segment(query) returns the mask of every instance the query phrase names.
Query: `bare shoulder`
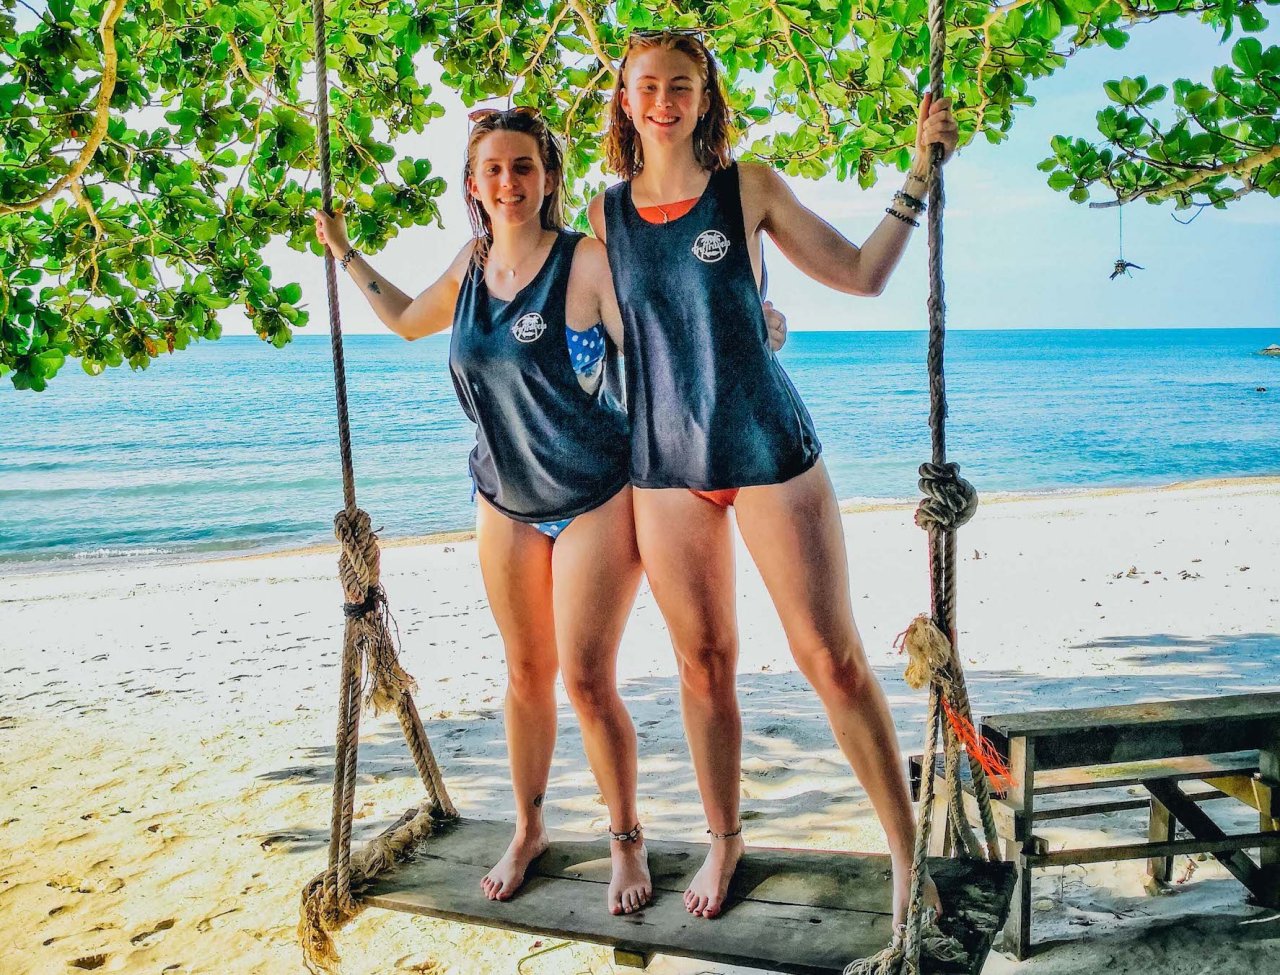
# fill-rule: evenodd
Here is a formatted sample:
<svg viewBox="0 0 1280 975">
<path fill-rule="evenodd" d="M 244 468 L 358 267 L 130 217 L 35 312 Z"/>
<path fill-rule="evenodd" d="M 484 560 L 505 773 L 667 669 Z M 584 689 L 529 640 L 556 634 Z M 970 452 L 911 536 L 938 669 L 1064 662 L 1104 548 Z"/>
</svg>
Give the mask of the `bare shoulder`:
<svg viewBox="0 0 1280 975">
<path fill-rule="evenodd" d="M 601 192 L 592 198 L 588 205 L 587 211 L 588 219 L 596 238 L 600 241 L 605 240 L 605 193 Z"/>
<path fill-rule="evenodd" d="M 744 162 L 739 164 L 739 179 L 742 192 L 766 198 L 786 188 L 786 184 L 782 177 L 773 167 L 761 162 Z"/>
<path fill-rule="evenodd" d="M 608 252 L 605 243 L 597 238 L 588 236 L 580 240 L 574 253 L 574 272 L 578 272 L 594 274 L 608 271 Z"/>
<path fill-rule="evenodd" d="M 569 276 L 569 288 L 572 295 L 599 296 L 603 283 L 611 280 L 606 246 L 602 241 L 589 236 L 581 239 L 575 248 Z"/>
<path fill-rule="evenodd" d="M 465 243 L 453 260 L 444 275 L 460 284 L 464 277 L 471 263 L 477 247 L 478 241 L 473 238 Z"/>
<path fill-rule="evenodd" d="M 779 210 L 779 205 L 785 203 L 791 192 L 776 170 L 766 164 L 757 162 L 739 163 L 739 183 L 745 222 L 749 235 L 762 228 L 768 230 Z"/>
</svg>

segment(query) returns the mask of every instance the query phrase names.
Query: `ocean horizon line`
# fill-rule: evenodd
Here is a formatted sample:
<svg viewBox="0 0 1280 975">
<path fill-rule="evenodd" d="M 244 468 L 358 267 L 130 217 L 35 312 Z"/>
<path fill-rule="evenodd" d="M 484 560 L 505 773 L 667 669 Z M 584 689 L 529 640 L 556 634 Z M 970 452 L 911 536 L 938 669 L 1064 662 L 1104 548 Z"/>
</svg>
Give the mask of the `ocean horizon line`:
<svg viewBox="0 0 1280 975">
<path fill-rule="evenodd" d="M 947 325 L 947 332 L 980 333 L 1006 333 L 1083 332 L 1116 333 L 1129 332 L 1248 331 L 1280 333 L 1280 322 L 1267 325 L 1169 325 L 1165 324 L 1108 326 L 1011 326 L 999 327 Z M 928 334 L 928 326 L 856 328 L 845 328 L 795 325 L 788 322 L 789 333 L 823 334 Z M 329 333 L 320 331 L 326 326 L 317 319 L 317 329 L 305 326 L 294 331 L 293 339 L 330 341 Z M 400 339 L 384 327 L 379 331 L 354 330 L 344 324 L 343 337 L 351 337 Z M 244 331 L 225 331 L 218 340 L 202 340 L 201 344 L 233 338 L 262 340 L 251 330 Z M 445 329 L 435 335 L 447 335 L 452 329 Z"/>
<path fill-rule="evenodd" d="M 105 548 L 73 555 L 16 559 L 0 554 L 0 578 L 46 574 L 69 574 L 113 568 L 251 561 L 338 553 L 340 545 L 335 541 L 277 546 L 200 546 L 184 549 L 167 549 L 162 545 L 143 548 Z M 980 494 L 982 504 L 1013 504 L 1070 498 L 1099 498 L 1157 492 L 1280 486 L 1280 473 L 1218 477 L 1210 477 L 1138 484 L 1065 485 L 1060 487 L 1019 490 L 992 490 Z M 475 528 L 456 528 L 416 534 L 379 534 L 380 549 L 446 544 L 475 540 Z M 856 497 L 839 499 L 839 509 L 842 515 L 909 509 L 920 503 L 920 496 L 882 497 Z"/>
</svg>

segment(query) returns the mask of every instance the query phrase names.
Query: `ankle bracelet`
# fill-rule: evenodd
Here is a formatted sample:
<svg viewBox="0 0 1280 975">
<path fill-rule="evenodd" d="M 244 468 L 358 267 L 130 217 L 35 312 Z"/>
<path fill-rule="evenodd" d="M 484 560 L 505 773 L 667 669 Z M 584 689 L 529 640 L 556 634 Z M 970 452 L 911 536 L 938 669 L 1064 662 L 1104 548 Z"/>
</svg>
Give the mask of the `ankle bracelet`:
<svg viewBox="0 0 1280 975">
<path fill-rule="evenodd" d="M 611 827 L 608 832 L 611 839 L 620 842 L 627 842 L 631 843 L 638 842 L 642 833 L 642 826 L 638 822 L 631 830 L 624 832 L 614 832 Z"/>
<path fill-rule="evenodd" d="M 743 828 L 740 822 L 738 827 L 732 831 L 720 833 L 716 832 L 709 828 L 705 832 L 714 839 L 721 840 L 735 837 L 741 835 Z"/>
</svg>

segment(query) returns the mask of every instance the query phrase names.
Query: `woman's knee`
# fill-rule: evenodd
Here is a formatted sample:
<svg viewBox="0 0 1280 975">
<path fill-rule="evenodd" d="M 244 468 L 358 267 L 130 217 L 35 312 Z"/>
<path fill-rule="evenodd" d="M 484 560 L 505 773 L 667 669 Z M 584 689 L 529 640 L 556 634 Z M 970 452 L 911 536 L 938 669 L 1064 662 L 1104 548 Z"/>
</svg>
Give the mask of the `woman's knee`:
<svg viewBox="0 0 1280 975">
<path fill-rule="evenodd" d="M 576 671 L 566 669 L 563 675 L 565 690 L 576 713 L 584 720 L 604 714 L 613 708 L 619 701 L 616 685 L 612 678 L 587 671 Z"/>
<path fill-rule="evenodd" d="M 800 669 L 823 698 L 858 699 L 864 694 L 874 679 L 862 648 L 857 642 L 837 644 L 832 641 L 814 639 L 792 643 L 792 652 Z"/>
<path fill-rule="evenodd" d="M 720 707 L 731 706 L 736 699 L 736 647 L 713 645 L 692 650 L 678 651 L 678 663 L 683 695 L 707 705 Z"/>
<path fill-rule="evenodd" d="M 557 674 L 557 663 L 553 655 L 521 654 L 516 656 L 510 654 L 507 665 L 509 694 L 520 700 L 538 700 L 554 693 L 554 685 Z"/>
</svg>

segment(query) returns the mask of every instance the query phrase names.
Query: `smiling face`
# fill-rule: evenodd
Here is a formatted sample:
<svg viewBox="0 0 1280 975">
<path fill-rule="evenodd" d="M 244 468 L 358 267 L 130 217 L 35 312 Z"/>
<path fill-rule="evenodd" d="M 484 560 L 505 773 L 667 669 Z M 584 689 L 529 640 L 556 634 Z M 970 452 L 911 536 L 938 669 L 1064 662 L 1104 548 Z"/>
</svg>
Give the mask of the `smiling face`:
<svg viewBox="0 0 1280 975">
<path fill-rule="evenodd" d="M 495 227 L 499 225 L 518 225 L 530 221 L 539 222 L 545 198 L 554 191 L 558 174 L 547 170 L 542 159 L 537 140 L 530 133 L 499 129 L 484 135 L 473 147 L 467 187 L 468 194 L 481 205 Z"/>
<path fill-rule="evenodd" d="M 711 100 L 699 67 L 687 54 L 675 49 L 656 46 L 633 51 L 627 59 L 625 83 L 619 93 L 622 108 L 629 116 L 642 143 L 653 147 L 678 145 L 683 142 L 691 142 L 700 118 L 709 111 Z"/>
</svg>

